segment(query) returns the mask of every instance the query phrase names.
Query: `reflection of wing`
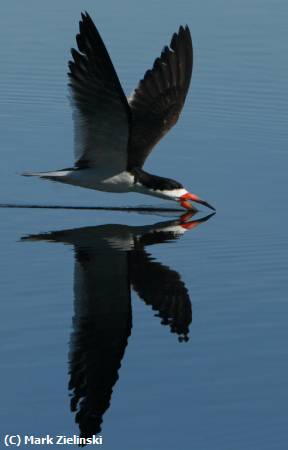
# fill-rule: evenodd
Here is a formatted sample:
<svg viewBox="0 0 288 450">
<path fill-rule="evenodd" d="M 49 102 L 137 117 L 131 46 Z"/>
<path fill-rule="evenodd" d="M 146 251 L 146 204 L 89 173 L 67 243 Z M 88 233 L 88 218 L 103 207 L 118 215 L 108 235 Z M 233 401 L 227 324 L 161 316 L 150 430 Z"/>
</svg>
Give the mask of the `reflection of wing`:
<svg viewBox="0 0 288 450">
<path fill-rule="evenodd" d="M 118 373 L 130 333 L 132 324 L 130 290 L 127 252 L 113 243 L 122 240 L 124 247 L 131 237 L 130 227 L 118 225 L 105 225 L 103 226 L 81 228 L 36 235 L 24 239 L 33 240 L 43 240 L 74 245 L 75 255 L 74 286 L 74 307 L 73 330 L 70 343 L 69 364 L 69 387 L 71 394 L 71 409 L 75 414 L 75 419 L 79 426 L 81 437 L 90 437 L 100 432 L 103 415 L 109 406 L 113 387 L 118 379 Z"/>
<path fill-rule="evenodd" d="M 101 428 L 102 416 L 109 406 L 113 387 L 118 379 L 118 373 L 130 333 L 132 320 L 131 315 L 130 290 L 127 274 L 127 254 L 98 245 L 97 248 L 77 248 L 74 279 L 75 309 L 75 315 L 73 321 L 74 330 L 71 338 L 69 364 L 70 368 L 70 375 L 69 388 L 72 394 L 71 403 L 71 410 L 76 412 L 76 421 L 79 425 L 81 437 L 88 437 L 100 432 Z"/>
<path fill-rule="evenodd" d="M 157 311 L 158 315 L 162 320 L 162 325 L 169 325 L 172 332 L 179 334 L 179 340 L 188 340 L 189 326 L 192 320 L 192 308 L 188 292 L 178 273 L 165 266 L 158 262 L 156 262 L 143 250 L 135 249 L 130 255 L 130 277 L 132 286 L 139 296 L 147 304 L 152 306 L 153 310 Z"/>
</svg>

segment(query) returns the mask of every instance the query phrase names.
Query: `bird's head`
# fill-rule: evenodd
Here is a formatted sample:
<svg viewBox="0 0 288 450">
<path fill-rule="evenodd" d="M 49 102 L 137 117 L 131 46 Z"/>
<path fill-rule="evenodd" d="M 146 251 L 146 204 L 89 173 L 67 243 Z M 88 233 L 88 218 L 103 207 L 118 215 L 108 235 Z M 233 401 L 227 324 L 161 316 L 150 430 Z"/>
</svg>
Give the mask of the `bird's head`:
<svg viewBox="0 0 288 450">
<path fill-rule="evenodd" d="M 159 190 L 149 190 L 149 192 L 145 192 L 151 195 L 175 201 L 181 205 L 185 209 L 196 212 L 197 208 L 193 205 L 192 201 L 193 202 L 204 205 L 204 206 L 209 208 L 214 211 L 216 211 L 216 209 L 206 201 L 201 199 L 200 197 L 187 191 L 186 189 L 181 186 L 180 188 L 167 189 Z"/>
<path fill-rule="evenodd" d="M 131 190 L 156 197 L 172 200 L 178 202 L 184 208 L 191 211 L 198 211 L 192 203 L 193 202 L 201 204 L 215 211 L 215 208 L 195 194 L 191 193 L 184 188 L 182 184 L 175 180 L 161 177 L 149 174 L 138 168 L 131 168 L 130 172 L 134 178 L 132 188 Z"/>
</svg>

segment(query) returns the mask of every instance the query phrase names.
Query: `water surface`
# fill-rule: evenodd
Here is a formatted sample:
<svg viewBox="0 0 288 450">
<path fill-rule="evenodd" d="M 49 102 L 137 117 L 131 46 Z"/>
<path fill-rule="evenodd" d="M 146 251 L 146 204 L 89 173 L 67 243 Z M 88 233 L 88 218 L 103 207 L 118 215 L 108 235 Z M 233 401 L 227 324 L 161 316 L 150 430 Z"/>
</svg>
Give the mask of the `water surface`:
<svg viewBox="0 0 288 450">
<path fill-rule="evenodd" d="M 207 221 L 189 229 L 179 225 L 179 213 L 130 213 L 117 211 L 29 209 L 0 209 L 1 271 L 1 433 L 78 434 L 89 426 L 95 431 L 100 426 L 106 449 L 167 449 L 183 448 L 231 450 L 286 449 L 287 431 L 288 372 L 287 353 L 287 164 L 287 106 L 288 102 L 286 45 L 288 5 L 283 1 L 193 1 L 141 3 L 126 0 L 119 5 L 109 0 L 101 5 L 87 1 L 69 1 L 41 3 L 31 0 L 21 3 L 11 0 L 2 6 L 0 55 L 2 63 L 0 90 L 1 144 L 1 203 L 79 206 L 128 206 L 171 207 L 170 203 L 134 194 L 119 196 L 74 188 L 18 176 L 24 170 L 47 170 L 71 166 L 73 151 L 73 127 L 66 86 L 66 73 L 70 47 L 74 45 L 80 11 L 87 9 L 99 27 L 128 95 L 181 23 L 188 23 L 192 32 L 195 54 L 192 87 L 179 123 L 151 155 L 145 167 L 153 173 L 174 178 L 216 206 L 218 213 Z M 97 413 L 91 424 L 87 410 Z M 107 269 L 110 259 L 113 263 L 110 278 Z M 204 210 L 190 221 L 204 216 Z M 31 235 L 39 239 L 20 240 Z"/>
</svg>

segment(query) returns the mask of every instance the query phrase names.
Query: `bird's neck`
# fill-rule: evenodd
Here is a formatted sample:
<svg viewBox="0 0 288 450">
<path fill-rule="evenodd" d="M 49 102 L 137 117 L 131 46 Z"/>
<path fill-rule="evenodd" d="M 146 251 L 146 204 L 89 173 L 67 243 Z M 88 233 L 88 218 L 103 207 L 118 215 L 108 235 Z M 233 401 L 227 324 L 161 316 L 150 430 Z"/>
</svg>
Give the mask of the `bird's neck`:
<svg viewBox="0 0 288 450">
<path fill-rule="evenodd" d="M 133 191 L 153 196 L 167 199 L 176 200 L 183 194 L 187 193 L 186 189 L 183 188 L 182 184 L 172 179 L 162 177 L 150 174 L 144 171 L 140 168 L 133 168 L 128 171 L 133 175 L 134 179 Z"/>
</svg>

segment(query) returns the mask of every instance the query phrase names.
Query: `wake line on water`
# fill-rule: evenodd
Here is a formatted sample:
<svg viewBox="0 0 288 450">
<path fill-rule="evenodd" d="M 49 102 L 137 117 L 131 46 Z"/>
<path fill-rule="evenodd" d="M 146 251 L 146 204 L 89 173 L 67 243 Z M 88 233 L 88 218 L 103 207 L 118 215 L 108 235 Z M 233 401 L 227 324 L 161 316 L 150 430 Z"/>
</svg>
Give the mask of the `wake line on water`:
<svg viewBox="0 0 288 450">
<path fill-rule="evenodd" d="M 48 209 L 71 210 L 80 210 L 113 211 L 136 212 L 176 212 L 174 213 L 182 212 L 186 212 L 182 208 L 178 208 L 152 207 L 116 207 L 94 206 L 81 206 L 49 205 L 27 204 L 17 204 L 9 203 L 5 204 L 0 204 L 0 208 L 31 209 Z"/>
</svg>

